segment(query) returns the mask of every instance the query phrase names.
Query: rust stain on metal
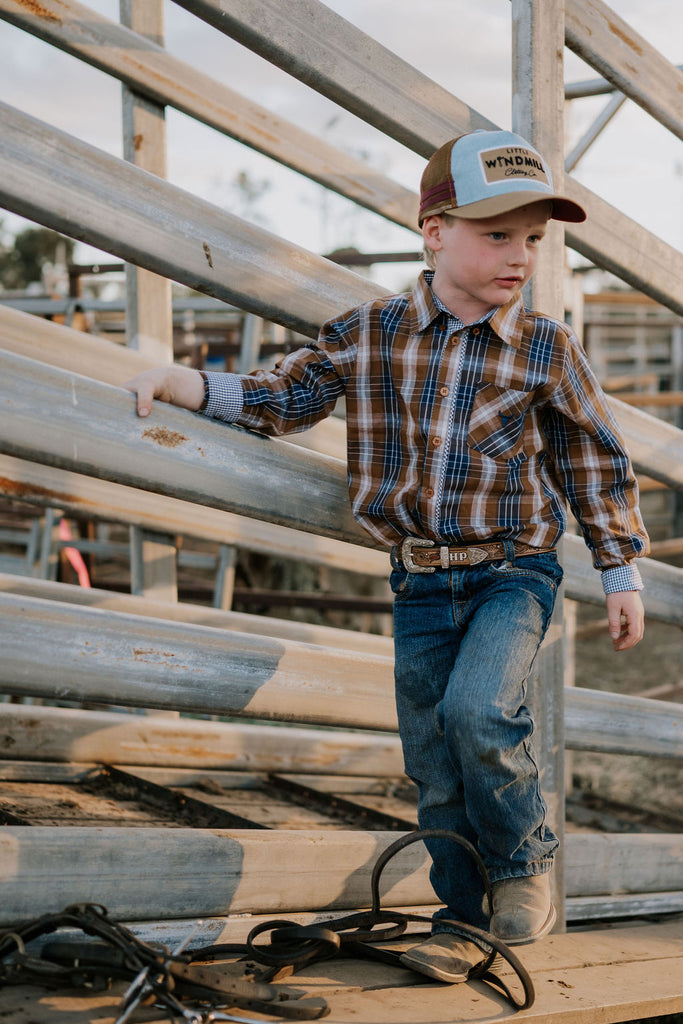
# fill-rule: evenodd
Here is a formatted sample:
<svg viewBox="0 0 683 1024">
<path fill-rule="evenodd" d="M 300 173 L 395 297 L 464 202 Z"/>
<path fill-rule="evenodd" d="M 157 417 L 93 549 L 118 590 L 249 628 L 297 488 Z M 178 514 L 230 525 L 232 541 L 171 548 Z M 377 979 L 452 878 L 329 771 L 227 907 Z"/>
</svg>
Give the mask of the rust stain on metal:
<svg viewBox="0 0 683 1024">
<path fill-rule="evenodd" d="M 209 245 L 205 242 L 203 242 L 203 250 L 207 261 L 210 267 L 213 269 L 213 265 L 211 251 Z"/>
<path fill-rule="evenodd" d="M 57 22 L 62 25 L 62 18 L 51 11 L 42 4 L 36 0 L 18 0 L 19 4 L 23 8 L 29 13 L 35 16 L 43 19 Z"/>
<path fill-rule="evenodd" d="M 157 97 L 164 100 L 168 92 L 175 92 L 178 88 L 178 81 L 173 76 L 163 73 L 149 63 L 156 55 L 153 51 L 151 56 L 149 52 L 141 59 L 136 59 L 133 54 L 128 53 L 124 55 L 127 66 L 132 69 L 135 75 L 135 82 L 137 86 L 145 87 L 154 92 Z M 181 91 L 195 101 L 204 99 L 199 92 L 188 91 L 183 87 Z M 144 38 L 138 45 L 142 48 L 145 44 Z M 154 81 L 160 83 L 160 88 L 155 88 Z"/>
<path fill-rule="evenodd" d="M 133 648 L 134 661 L 142 662 L 171 669 L 183 669 L 187 670 L 190 667 L 174 660 L 178 656 L 172 652 L 168 652 L 157 650 L 153 648 Z"/>
<path fill-rule="evenodd" d="M 613 34 L 632 49 L 641 57 L 643 54 L 643 50 L 641 46 L 618 26 L 613 21 L 608 21 L 608 27 Z"/>
<path fill-rule="evenodd" d="M 164 447 L 175 448 L 189 439 L 186 436 L 163 427 L 154 427 L 146 429 L 141 437 L 145 438 L 149 438 Z"/>
<path fill-rule="evenodd" d="M 184 762 L 190 759 L 209 759 L 211 763 L 208 767 L 213 768 L 220 762 L 220 766 L 238 760 L 238 755 L 221 749 L 218 753 L 210 741 L 203 743 L 198 739 L 185 742 L 179 741 L 177 734 L 173 733 L 164 734 L 161 730 L 150 735 L 141 730 L 140 739 L 146 745 L 156 749 L 163 749 L 164 756 L 180 758 Z M 128 748 L 137 752 L 139 747 L 133 744 L 124 744 Z"/>
<path fill-rule="evenodd" d="M 79 503 L 83 500 L 77 496 L 46 488 L 36 484 L 24 483 L 4 477 L 0 477 L 0 492 L 7 495 L 13 495 L 17 497 L 21 497 L 42 498 L 59 502 Z"/>
</svg>

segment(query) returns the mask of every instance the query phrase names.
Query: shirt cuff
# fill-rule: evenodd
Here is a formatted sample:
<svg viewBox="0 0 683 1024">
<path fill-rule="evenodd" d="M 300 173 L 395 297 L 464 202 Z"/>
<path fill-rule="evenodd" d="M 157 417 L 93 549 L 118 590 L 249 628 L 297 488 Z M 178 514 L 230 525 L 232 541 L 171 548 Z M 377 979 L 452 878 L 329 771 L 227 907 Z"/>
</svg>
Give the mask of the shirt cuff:
<svg viewBox="0 0 683 1024">
<path fill-rule="evenodd" d="M 628 591 L 639 591 L 643 589 L 643 584 L 640 572 L 638 568 L 635 564 L 627 564 L 606 568 L 608 569 L 602 570 L 602 581 L 603 589 L 605 594 Z"/>
<path fill-rule="evenodd" d="M 244 398 L 240 375 L 232 373 L 205 371 L 205 378 L 208 396 L 207 403 L 201 414 L 207 417 L 214 418 L 233 423 L 237 421 L 243 410 Z"/>
</svg>

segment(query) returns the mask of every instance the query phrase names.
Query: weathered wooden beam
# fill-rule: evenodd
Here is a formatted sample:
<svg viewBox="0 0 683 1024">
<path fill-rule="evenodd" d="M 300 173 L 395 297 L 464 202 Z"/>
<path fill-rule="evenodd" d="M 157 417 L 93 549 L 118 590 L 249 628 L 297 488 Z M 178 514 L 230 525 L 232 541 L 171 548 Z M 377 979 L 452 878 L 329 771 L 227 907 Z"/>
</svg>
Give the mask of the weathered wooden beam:
<svg viewBox="0 0 683 1024">
<path fill-rule="evenodd" d="M 354 909 L 370 904 L 370 874 L 378 857 L 398 835 L 384 832 L 232 831 L 219 830 L 16 827 L 8 826 L 0 831 L 0 926 L 6 926 L 86 900 L 106 905 L 113 917 L 142 921 L 168 918 L 217 916 L 232 913 L 268 913 Z M 680 891 L 683 881 L 683 840 L 680 836 L 638 835 L 569 835 L 567 839 L 567 892 L 569 896 Z M 429 860 L 422 843 L 415 843 L 390 861 L 383 875 L 383 905 L 388 907 L 435 902 L 428 876 Z"/>
<path fill-rule="evenodd" d="M 680 891 L 683 887 L 683 835 L 637 834 L 567 834 L 567 895 L 572 896 L 598 896 L 608 894 Z"/>
<path fill-rule="evenodd" d="M 126 297 L 125 308 L 126 344 L 162 364 L 172 363 L 174 354 L 171 280 L 132 263 L 125 266 Z M 155 101 L 124 84 L 122 90 L 123 158 L 144 170 L 163 178 L 167 176 L 167 140 L 165 106 Z M 133 524 L 129 529 L 131 590 L 157 600 L 177 602 L 178 594 L 175 538 L 142 529 Z M 123 23 L 144 38 L 149 38 L 162 46 L 164 37 L 164 13 L 163 0 L 120 0 L 120 18 Z"/>
<path fill-rule="evenodd" d="M 378 654 L 388 657 L 393 656 L 393 641 L 391 637 L 288 619 L 231 611 L 219 610 L 202 605 L 180 602 L 172 606 L 135 595 L 118 593 L 92 587 L 84 588 L 54 581 L 0 573 L 0 591 L 22 596 L 128 613 L 142 616 L 205 626 L 335 648 Z"/>
<path fill-rule="evenodd" d="M 567 901 L 567 918 L 572 921 L 595 921 L 607 919 L 634 917 L 647 918 L 656 915 L 683 913 L 683 890 L 674 891 L 636 895 L 628 894 L 618 894 L 607 896 L 570 897 Z"/>
<path fill-rule="evenodd" d="M 605 78 L 679 138 L 683 139 L 683 105 L 680 98 L 683 93 L 683 73 L 615 12 L 613 8 L 600 0 L 567 0 L 565 11 L 565 37 L 567 46 Z"/>
<path fill-rule="evenodd" d="M 0 359 L 7 399 L 0 411 L 0 449 L 74 472 L 81 471 L 216 508 L 363 545 L 368 540 L 349 514 L 344 466 L 320 455 L 204 419 L 160 403 L 148 420 L 139 420 L 132 414 L 132 395 L 4 353 Z M 646 579 L 648 615 L 666 621 L 681 623 L 681 569 L 647 560 L 640 561 Z M 598 576 L 590 565 L 582 540 L 567 536 L 564 557 L 570 598 L 603 603 Z M 681 472 L 675 448 L 660 451 L 660 464 L 670 464 L 674 473 Z M 58 504 L 58 491 L 48 495 L 50 503 Z M 41 418 L 49 429 L 36 433 Z M 642 444 L 652 453 L 652 445 Z"/>
<path fill-rule="evenodd" d="M 98 337 L 84 334 L 0 304 L 0 349 L 33 359 L 111 384 L 121 385 L 131 377 L 152 365 L 148 359 L 136 352 Z M 649 467 L 659 480 L 683 488 L 683 459 L 681 432 L 674 426 L 633 408 L 613 397 L 607 398 L 624 434 L 638 466 Z M 345 425 L 341 419 L 329 418 L 308 431 L 288 437 L 286 441 L 339 458 L 345 458 Z"/>
<path fill-rule="evenodd" d="M 179 5 L 231 36 L 263 57 L 424 157 L 429 158 L 434 148 L 426 139 L 437 136 L 440 144 L 459 132 L 494 128 L 494 124 L 441 87 L 317 0 L 301 0 L 294 6 L 285 7 L 271 0 L 177 0 Z"/>
<path fill-rule="evenodd" d="M 33 760 L 39 751 L 41 759 L 62 764 L 92 762 L 153 767 L 244 772 L 399 777 L 404 773 L 399 738 L 391 733 L 359 732 L 221 722 L 183 718 L 171 721 L 167 718 L 112 712 L 0 703 L 0 757 L 19 762 Z"/>
<path fill-rule="evenodd" d="M 142 267 L 129 264 L 126 268 L 126 344 L 159 363 L 173 362 L 173 333 L 171 284 L 168 279 L 151 273 Z M 165 105 L 124 84 L 122 91 L 123 143 L 124 158 L 144 170 L 163 178 L 167 177 L 167 139 L 165 115 Z M 163 46 L 164 32 L 163 0 L 120 0 L 120 19 L 140 39 L 149 39 L 156 45 Z M 169 559 L 161 559 L 164 569 L 161 580 L 156 579 L 153 547 L 149 558 L 145 557 L 146 586 L 165 588 L 174 593 L 175 581 Z M 61 10 L 60 21 L 62 25 L 65 12 Z M 45 9 L 40 14 L 45 22 Z"/>
<path fill-rule="evenodd" d="M 203 539 L 279 557 L 380 577 L 388 577 L 389 561 L 387 553 L 300 531 L 169 497 L 29 461 L 0 455 L 0 494 L 43 507 L 56 507 L 66 514 L 94 520 L 133 525 L 152 531 Z"/>
<path fill-rule="evenodd" d="M 159 364 L 136 351 L 103 338 L 76 330 L 0 303 L 0 348 L 21 356 L 78 373 L 104 383 L 121 386 L 130 378 Z"/>
<path fill-rule="evenodd" d="M 230 632 L 195 624 L 166 621 L 103 608 L 74 605 L 0 591 L 0 620 L 3 624 L 3 657 L 0 663 L 0 691 L 10 694 L 211 714 L 231 715 L 396 732 L 392 658 L 375 652 L 323 647 L 278 638 Z M 566 687 L 566 747 L 683 759 L 683 708 L 646 698 Z M 187 729 L 181 722 L 172 735 L 164 728 L 162 744 L 182 743 Z M 19 738 L 8 741 L 6 756 L 27 756 L 20 754 Z M 124 749 L 111 759 L 131 763 Z M 75 756 L 62 743 L 64 760 Z M 31 711 L 32 720 L 43 721 L 43 713 Z M 158 738 L 150 742 L 158 758 Z M 136 723 L 122 723 L 128 733 Z M 206 730 L 210 744 L 215 730 Z"/>
<path fill-rule="evenodd" d="M 512 0 L 512 129 L 532 144 L 548 161 L 555 187 L 562 192 L 564 135 L 563 113 L 564 103 L 562 52 L 564 37 L 564 0 L 545 0 L 542 4 L 519 0 Z M 573 667 L 568 658 L 568 620 L 565 612 L 564 591 L 559 592 L 545 639 L 529 682 L 529 703 L 534 719 L 539 725 L 536 754 L 548 811 L 548 824 L 560 841 L 550 881 L 551 897 L 556 909 L 556 930 L 562 932 L 566 927 L 564 874 L 565 790 L 565 723 L 564 690 Z M 525 301 L 530 308 L 541 310 L 561 320 L 564 314 L 564 227 L 560 222 L 550 220 L 547 225 L 543 257 L 525 291 Z"/>
<path fill-rule="evenodd" d="M 480 116 L 317 0 L 300 0 L 295 10 L 283 7 L 277 0 L 176 0 L 182 6 L 384 132 L 428 159 L 445 140 L 476 127 L 498 127 L 490 123 L 476 123 Z M 683 274 L 683 254 L 655 237 L 590 191 L 567 177 L 566 192 L 588 208 L 589 215 L 587 225 L 575 225 L 565 233 L 568 244 L 680 314 L 683 310 L 679 284 Z"/>
<path fill-rule="evenodd" d="M 637 469 L 654 479 L 667 483 L 671 487 L 679 490 L 683 489 L 683 453 L 680 448 L 683 432 L 671 424 L 658 420 L 641 410 L 628 405 L 615 397 L 608 396 L 608 403 L 626 438 L 631 458 Z M 667 449 L 675 454 L 676 466 L 668 461 L 664 453 Z M 654 423 L 660 423 L 661 427 L 653 429 Z"/>
<path fill-rule="evenodd" d="M 564 67 L 559 55 L 563 54 L 564 32 L 564 0 L 546 0 L 541 4 L 520 0 L 512 0 L 512 130 L 528 140 L 546 158 L 556 188 L 562 194 L 564 173 L 563 161 L 564 143 Z M 527 287 L 529 308 L 543 311 L 562 320 L 564 313 L 564 224 L 550 220 L 547 225 L 543 257 Z"/>
<path fill-rule="evenodd" d="M 132 412 L 133 396 L 10 354 L 0 354 L 0 367 L 8 398 L 0 410 L 0 450 L 83 474 L 88 473 L 242 515 L 272 521 L 284 526 L 365 545 L 368 538 L 352 519 L 348 504 L 343 464 L 320 455 L 204 419 L 159 402 L 148 420 L 138 420 Z M 681 569 L 645 559 L 640 561 L 647 587 L 648 615 L 666 621 L 681 623 Z M 603 601 L 598 574 L 592 569 L 582 540 L 567 535 L 563 560 L 566 568 L 568 597 L 599 603 Z M 662 437 L 679 443 L 660 448 L 642 438 L 639 453 L 651 472 L 654 463 L 671 468 L 672 475 L 680 475 L 683 458 L 679 457 L 681 431 L 663 431 Z M 58 504 L 59 491 L 48 495 L 50 503 Z M 40 419 L 48 429 L 36 431 Z"/>
<path fill-rule="evenodd" d="M 0 303 L 0 348 L 60 368 L 72 371 L 102 382 L 120 386 L 137 374 L 160 364 L 137 351 L 100 337 L 72 329 Z M 286 441 L 339 458 L 346 459 L 345 422 L 335 417 L 329 417 L 306 432 L 288 437 Z"/>
<path fill-rule="evenodd" d="M 567 232 L 567 242 L 590 259 L 595 260 L 678 313 L 683 312 L 677 283 L 683 275 L 683 256 L 590 192 L 568 178 L 567 187 L 577 192 L 576 198 L 590 209 L 589 224 L 575 228 L 575 233 Z M 397 91 L 394 73 L 389 74 L 390 95 L 386 97 L 386 89 L 371 94 L 380 107 L 371 123 L 385 131 L 386 119 L 382 102 L 392 111 L 408 112 L 415 107 L 417 96 L 417 113 L 414 118 L 413 131 L 420 131 L 421 145 L 414 148 L 428 157 L 436 147 L 456 132 L 468 130 L 471 126 L 468 108 L 418 72 L 411 69 L 412 79 L 403 96 Z M 411 227 L 415 200 L 408 205 L 400 198 L 398 208 L 390 195 L 387 202 L 387 187 L 375 189 L 376 182 L 360 182 L 348 189 L 349 198 L 363 202 L 359 195 L 365 190 L 365 206 Z M 358 31 L 321 4 L 316 4 L 316 18 L 309 25 L 304 38 L 308 39 L 310 31 L 328 17 L 340 21 L 349 37 L 349 46 L 345 53 L 353 53 Z M 108 240 L 89 238 L 96 245 L 135 261 L 134 257 L 129 257 L 130 246 L 120 249 L 116 232 L 112 231 Z M 344 178 L 350 173 L 350 178 L 357 181 L 359 173 L 352 168 L 343 168 L 341 175 L 323 183 L 345 194 Z M 32 212 L 23 214 L 55 227 L 54 212 L 31 205 Z M 81 208 L 80 224 L 70 228 L 57 225 L 56 229 L 85 238 L 80 232 L 89 230 L 84 212 Z M 166 273 L 167 261 L 158 264 L 155 257 L 144 256 L 144 265 L 160 273 Z M 340 51 L 336 50 L 325 72 L 334 76 L 345 61 L 339 60 Z M 428 128 L 433 123 L 436 94 L 446 113 L 438 119 L 441 127 Z M 259 301 L 258 308 L 244 303 L 244 308 L 280 322 L 277 314 L 263 314 L 263 304 Z M 294 54 L 294 64 L 307 59 L 318 52 L 311 47 L 302 55 Z M 152 67 L 149 72 L 156 82 L 165 82 L 166 76 L 160 74 Z M 319 51 L 324 52 L 331 37 L 319 40 Z M 397 61 L 396 56 L 384 50 L 385 61 Z M 26 199 L 20 201 L 22 208 L 15 208 L 7 199 L 8 207 L 22 213 Z M 336 305 L 336 311 L 354 304 L 346 301 Z M 337 158 L 330 161 L 333 167 L 343 167 Z M 44 19 L 43 24 L 47 25 L 53 20 L 60 21 L 62 12 L 57 19 Z M 649 258 L 645 261 L 639 257 L 641 252 L 647 252 Z M 184 280 L 187 271 L 183 269 L 177 279 Z M 590 231 L 590 221 L 595 221 L 596 230 Z M 36 162 L 31 154 L 27 161 L 29 165 Z M 106 194 L 106 187 L 97 191 L 100 196 Z M 144 63 L 145 47 L 143 43 L 141 59 Z M 288 39 L 288 45 L 293 46 L 297 40 Z M 63 149 L 65 144 L 61 142 L 54 147 Z M 218 291 L 207 289 L 210 294 L 218 295 Z M 284 45 L 286 37 L 280 37 L 280 45 Z M 275 16 L 282 13 L 276 5 Z M 172 223 L 172 219 L 165 218 L 163 223 Z M 256 145 L 253 138 L 248 140 L 250 145 Z M 255 14 L 255 25 L 260 24 Z M 323 163 L 328 158 L 322 153 Z M 275 159 L 281 156 L 274 151 Z M 256 5 L 263 0 L 255 0 Z M 133 54 L 133 62 L 138 58 Z M 263 140 L 263 132 L 258 139 Z M 368 38 L 359 33 L 362 39 Z M 192 269 L 187 263 L 188 271 Z"/>
<path fill-rule="evenodd" d="M 374 654 L 327 648 L 269 637 L 256 636 L 90 608 L 0 594 L 0 619 L 3 624 L 3 656 L 0 662 L 0 692 L 29 696 L 48 691 L 58 699 L 211 714 L 394 730 L 396 726 L 390 658 Z"/>
<path fill-rule="evenodd" d="M 145 420 L 135 416 L 133 394 L 6 353 L 0 353 L 0 371 L 5 399 L 0 410 L 1 429 L 0 451 L 22 458 L 38 459 L 43 463 L 221 509 L 345 541 L 367 545 L 367 536 L 353 519 L 348 500 L 345 472 L 342 463 L 298 446 L 274 442 L 262 436 L 158 402 Z M 50 426 L 46 432 L 37 428 L 41 420 Z"/>
<path fill-rule="evenodd" d="M 307 910 L 367 906 L 370 902 L 370 866 L 397 834 L 352 832 L 318 833 L 279 831 L 259 831 L 257 840 L 243 832 L 177 829 L 34 828 L 0 830 L 0 925 L 61 909 L 76 900 L 104 903 L 114 918 L 133 917 L 139 920 L 293 909 Z M 387 867 L 386 900 L 405 904 L 421 902 L 417 894 L 428 891 L 426 850 L 416 843 Z"/>
<path fill-rule="evenodd" d="M 378 286 L 280 240 L 172 186 L 0 104 L 0 117 L 5 124 L 0 162 L 0 201 L 17 212 L 116 252 L 133 262 L 145 262 L 150 268 L 312 336 L 326 317 L 376 296 L 381 290 Z M 672 447 L 682 442 L 676 429 L 610 398 L 625 423 L 636 423 L 636 464 L 641 451 L 646 458 L 645 472 L 674 486 L 683 486 L 683 460 Z M 610 224 L 604 223 L 599 237 L 611 236 L 611 250 L 618 248 Z M 669 270 L 680 259 L 683 278 L 683 256 L 661 254 Z M 166 224 L 174 224 L 174 245 L 169 247 Z M 59 173 L 52 166 L 54 150 L 60 152 Z M 184 221 L 178 225 L 177 209 L 184 210 Z"/>
<path fill-rule="evenodd" d="M 683 254 L 627 217 L 606 201 L 597 199 L 593 193 L 570 175 L 565 176 L 565 194 L 588 210 L 587 220 L 580 225 L 565 225 L 565 240 L 567 245 L 603 269 L 610 271 L 637 290 L 646 294 L 679 315 L 683 315 L 683 300 L 671 290 L 672 274 L 664 269 L 668 261 L 675 276 L 683 271 Z M 655 278 L 660 269 L 665 273 L 658 286 Z M 652 275 L 643 264 L 651 261 Z"/>
<path fill-rule="evenodd" d="M 331 314 L 369 300 L 383 291 L 378 285 L 250 224 L 160 179 L 0 103 L 0 121 L 3 143 L 0 153 L 0 206 L 165 276 L 309 336 L 316 337 L 321 323 Z"/>
<path fill-rule="evenodd" d="M 40 14 L 30 9 L 20 0 L 0 0 L 0 17 L 124 82 L 130 87 L 161 103 L 170 105 L 201 122 L 243 143 L 288 167 L 401 225 L 417 231 L 418 195 L 374 170 L 366 163 L 329 145 L 318 137 L 287 121 L 165 51 L 162 47 L 74 0 L 43 0 Z"/>
<path fill-rule="evenodd" d="M 612 94 L 616 91 L 612 83 L 601 77 L 567 83 L 565 86 L 565 100 L 571 100 L 593 96 Z M 683 71 L 683 65 L 679 64 L 675 66 L 679 69 L 678 70 Z"/>
<path fill-rule="evenodd" d="M 681 705 L 669 704 L 658 700 L 571 686 L 565 689 L 565 744 L 567 749 L 596 751 L 622 754 L 656 756 L 683 760 L 683 711 Z"/>
<path fill-rule="evenodd" d="M 294 445 L 284 444 L 158 402 L 149 418 L 140 421 L 133 413 L 133 396 L 122 391 L 0 351 L 0 371 L 8 399 L 0 409 L 0 452 L 133 486 L 341 540 L 367 546 L 368 538 L 350 514 L 344 466 L 340 462 Z M 647 444 L 651 457 L 648 471 L 653 474 L 652 463 L 670 468 L 671 480 L 680 475 L 683 459 L 678 460 L 683 432 L 673 432 L 679 447 Z M 36 431 L 41 420 L 49 429 Z"/>
</svg>

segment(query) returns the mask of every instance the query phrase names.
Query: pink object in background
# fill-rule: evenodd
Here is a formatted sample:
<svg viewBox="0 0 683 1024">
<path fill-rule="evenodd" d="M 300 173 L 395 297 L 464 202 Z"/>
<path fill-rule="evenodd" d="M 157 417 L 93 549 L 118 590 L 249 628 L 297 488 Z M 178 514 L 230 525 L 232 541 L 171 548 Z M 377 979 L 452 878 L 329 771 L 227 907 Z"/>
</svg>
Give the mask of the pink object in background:
<svg viewBox="0 0 683 1024">
<path fill-rule="evenodd" d="M 91 585 L 87 568 L 81 554 L 76 548 L 66 546 L 63 550 L 71 565 L 78 577 L 79 585 L 90 589 Z M 61 540 L 67 541 L 73 539 L 67 520 L 62 518 L 59 525 L 59 534 Z"/>
</svg>

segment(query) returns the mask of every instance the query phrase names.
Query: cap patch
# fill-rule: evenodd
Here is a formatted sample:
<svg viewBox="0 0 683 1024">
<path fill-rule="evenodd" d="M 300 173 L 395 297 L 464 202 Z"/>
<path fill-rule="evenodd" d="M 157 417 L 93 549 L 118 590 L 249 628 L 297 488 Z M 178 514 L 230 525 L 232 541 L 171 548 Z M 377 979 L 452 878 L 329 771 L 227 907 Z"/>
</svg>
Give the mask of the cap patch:
<svg viewBox="0 0 683 1024">
<path fill-rule="evenodd" d="M 541 183 L 551 189 L 552 185 L 544 165 L 538 154 L 531 150 L 521 147 L 502 147 L 481 152 L 479 156 L 486 183 L 491 184 L 515 178 L 532 179 Z"/>
</svg>

